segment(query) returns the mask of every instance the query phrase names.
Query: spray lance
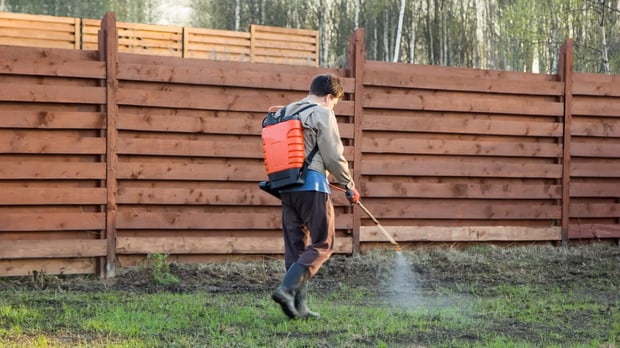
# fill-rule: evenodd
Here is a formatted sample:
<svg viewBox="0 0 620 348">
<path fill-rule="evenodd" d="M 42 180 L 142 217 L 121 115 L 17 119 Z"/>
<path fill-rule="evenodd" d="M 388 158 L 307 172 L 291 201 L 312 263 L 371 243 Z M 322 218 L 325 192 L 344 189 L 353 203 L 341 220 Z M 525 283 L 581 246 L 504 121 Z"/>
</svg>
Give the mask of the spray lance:
<svg viewBox="0 0 620 348">
<path fill-rule="evenodd" d="M 388 240 L 389 242 L 395 246 L 395 251 L 400 253 L 401 249 L 399 245 L 393 238 L 384 228 L 379 222 L 362 203 L 359 199 L 356 203 L 373 221 L 379 229 L 385 236 Z M 340 187 L 333 184 L 330 184 L 331 187 L 337 190 L 344 192 L 346 192 L 347 191 Z"/>
</svg>

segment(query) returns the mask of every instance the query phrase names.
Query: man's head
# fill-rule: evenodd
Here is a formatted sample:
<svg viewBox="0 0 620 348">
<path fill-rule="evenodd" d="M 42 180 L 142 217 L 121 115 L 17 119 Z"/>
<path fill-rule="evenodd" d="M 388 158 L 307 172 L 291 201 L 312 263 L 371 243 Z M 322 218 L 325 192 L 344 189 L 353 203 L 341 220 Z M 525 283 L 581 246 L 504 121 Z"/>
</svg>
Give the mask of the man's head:
<svg viewBox="0 0 620 348">
<path fill-rule="evenodd" d="M 332 109 L 344 95 L 344 88 L 339 78 L 332 74 L 323 74 L 315 77 L 311 82 L 309 94 L 317 99 L 321 100 L 323 105 L 325 105 L 328 109 Z"/>
</svg>

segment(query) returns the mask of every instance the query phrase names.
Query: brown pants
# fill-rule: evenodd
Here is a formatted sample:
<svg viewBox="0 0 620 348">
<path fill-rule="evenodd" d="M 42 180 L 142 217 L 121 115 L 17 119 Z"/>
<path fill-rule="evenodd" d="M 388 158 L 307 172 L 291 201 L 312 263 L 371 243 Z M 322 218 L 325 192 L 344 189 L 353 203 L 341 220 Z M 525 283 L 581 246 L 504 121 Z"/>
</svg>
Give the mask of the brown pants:
<svg viewBox="0 0 620 348">
<path fill-rule="evenodd" d="M 281 193 L 283 234 L 285 249 L 285 265 L 287 270 L 296 262 L 308 268 L 310 276 L 315 276 L 322 264 L 332 255 L 335 236 L 335 219 L 334 210 L 330 195 L 326 193 L 313 191 Z"/>
</svg>

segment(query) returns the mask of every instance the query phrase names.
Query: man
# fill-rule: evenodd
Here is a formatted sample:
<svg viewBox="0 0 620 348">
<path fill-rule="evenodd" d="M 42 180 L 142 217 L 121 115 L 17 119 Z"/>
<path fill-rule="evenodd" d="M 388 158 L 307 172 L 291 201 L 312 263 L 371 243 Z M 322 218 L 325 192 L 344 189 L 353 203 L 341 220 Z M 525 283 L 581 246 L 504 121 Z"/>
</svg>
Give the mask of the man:
<svg viewBox="0 0 620 348">
<path fill-rule="evenodd" d="M 335 236 L 335 216 L 327 177 L 330 172 L 345 190 L 347 197 L 352 204 L 358 202 L 360 195 L 356 189 L 343 153 L 343 146 L 333 108 L 344 95 L 344 89 L 339 78 L 333 74 L 317 75 L 312 81 L 308 96 L 286 107 L 286 115 L 291 115 L 311 104 L 317 105 L 301 112 L 300 117 L 303 127 L 305 152 L 307 156 L 314 147 L 318 145 L 318 151 L 309 164 L 304 184 L 279 191 L 282 204 L 282 220 L 285 251 L 285 264 L 287 272 L 280 285 L 272 294 L 272 299 L 277 302 L 288 317 L 296 319 L 320 318 L 320 314 L 310 311 L 306 304 L 307 291 L 306 282 L 317 273 L 322 264 L 331 257 Z"/>
</svg>

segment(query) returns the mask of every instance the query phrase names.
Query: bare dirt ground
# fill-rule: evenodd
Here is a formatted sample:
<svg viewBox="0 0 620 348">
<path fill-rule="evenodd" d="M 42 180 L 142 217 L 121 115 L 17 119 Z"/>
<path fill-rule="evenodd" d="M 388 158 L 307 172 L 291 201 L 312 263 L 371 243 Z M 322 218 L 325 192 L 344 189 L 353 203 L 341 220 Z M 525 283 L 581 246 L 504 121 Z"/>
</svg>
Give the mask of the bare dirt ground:
<svg viewBox="0 0 620 348">
<path fill-rule="evenodd" d="M 375 250 L 359 256 L 333 255 L 311 281 L 310 290 L 327 293 L 341 289 L 357 289 L 376 294 L 376 299 L 385 300 L 397 305 L 402 299 L 404 305 L 412 305 L 411 298 L 418 297 L 423 299 L 414 306 L 457 306 L 470 297 L 494 297 L 507 287 L 518 289 L 527 287 L 535 290 L 538 294 L 564 292 L 587 296 L 606 309 L 590 318 L 566 316 L 565 324 L 561 324 L 563 337 L 574 337 L 578 339 L 607 339 L 608 329 L 595 326 L 611 317 L 610 313 L 620 311 L 620 246 L 616 243 L 598 243 L 585 246 L 562 247 L 549 245 L 498 247 L 490 245 L 470 247 L 466 249 L 430 247 L 426 248 L 404 248 L 400 254 L 390 250 Z M 177 293 L 206 292 L 216 294 L 223 293 L 270 292 L 278 285 L 284 274 L 284 265 L 281 259 L 268 258 L 258 261 L 215 263 L 196 265 L 169 265 L 170 272 L 180 280 L 172 284 L 160 284 L 155 281 L 152 268 L 146 266 L 123 270 L 113 279 L 103 280 L 90 276 L 56 276 L 41 274 L 26 277 L 0 278 L 0 290 L 23 289 L 42 289 L 78 292 L 94 292 L 117 291 L 140 293 L 168 292 Z M 538 342 L 539 337 L 520 322 L 507 318 L 504 322 L 492 322 L 493 330 L 531 342 Z M 470 332 L 438 332 L 433 336 L 416 338 L 421 342 L 435 342 L 446 335 L 454 337 L 468 336 Z M 394 291 L 394 284 L 404 287 L 423 296 L 413 296 L 408 292 L 398 299 L 399 291 Z M 471 337 L 472 343 L 478 342 L 479 337 Z M 404 343 L 410 338 L 402 337 Z"/>
<path fill-rule="evenodd" d="M 404 249 L 402 254 L 409 270 L 415 277 L 418 289 L 431 291 L 437 287 L 452 288 L 462 288 L 464 284 L 481 289 L 492 289 L 499 286 L 537 285 L 553 289 L 560 289 L 578 284 L 587 284 L 592 291 L 606 292 L 611 288 L 620 289 L 620 245 L 608 243 L 571 247 L 540 246 L 500 247 L 491 246 L 473 247 L 463 250 L 451 248 Z M 162 291 L 185 293 L 204 291 L 215 293 L 232 293 L 262 291 L 270 291 L 278 285 L 284 273 L 283 261 L 279 259 L 227 263 L 214 263 L 199 265 L 184 265 L 170 264 L 170 272 L 180 279 L 178 283 L 162 285 L 154 281 L 152 271 L 148 266 L 122 270 L 114 279 L 101 280 L 91 276 L 56 276 L 40 275 L 28 277 L 0 278 L 0 290 L 10 288 L 57 288 L 74 291 L 94 291 L 117 290 L 147 293 Z M 312 287 L 327 291 L 333 291 L 345 284 L 349 287 L 360 287 L 381 292 L 392 279 L 399 268 L 396 264 L 395 252 L 388 250 L 376 250 L 357 256 L 333 255 L 312 280 Z"/>
</svg>

